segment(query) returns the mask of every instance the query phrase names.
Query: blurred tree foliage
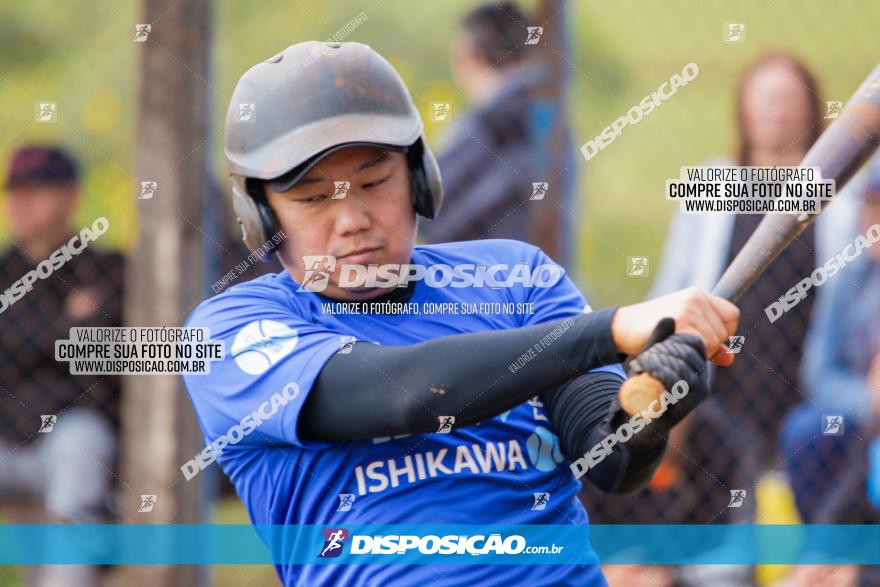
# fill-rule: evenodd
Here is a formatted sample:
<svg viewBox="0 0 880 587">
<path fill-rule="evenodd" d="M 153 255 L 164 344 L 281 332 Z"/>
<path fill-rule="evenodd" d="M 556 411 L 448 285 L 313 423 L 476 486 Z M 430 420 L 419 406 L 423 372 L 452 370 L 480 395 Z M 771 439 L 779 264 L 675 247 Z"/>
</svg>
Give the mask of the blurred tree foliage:
<svg viewBox="0 0 880 587">
<path fill-rule="evenodd" d="M 577 143 L 583 144 L 691 60 L 700 65 L 701 76 L 637 125 L 627 128 L 614 143 L 581 168 L 581 205 L 571 212 L 580 230 L 579 278 L 595 305 L 629 302 L 644 294 L 650 280 L 625 278 L 627 256 L 649 256 L 654 271 L 673 204 L 662 198 L 664 180 L 678 174 L 678 168 L 727 152 L 732 142 L 732 89 L 742 67 L 765 51 L 782 49 L 803 57 L 820 77 L 824 98 L 846 100 L 880 55 L 880 3 L 873 0 L 846 0 L 834 4 L 793 0 L 745 0 L 735 3 L 718 0 L 620 0 L 614 3 L 586 0 L 572 3 L 570 22 L 573 31 L 571 113 Z M 61 3 L 39 0 L 29 3 L 0 4 L 0 160 L 4 165 L 12 148 L 26 141 L 61 141 L 81 156 L 86 171 L 85 200 L 77 221 L 85 224 L 101 213 L 111 219 L 111 231 L 100 244 L 125 249 L 133 244 L 137 227 L 132 146 L 137 129 L 135 96 L 139 81 L 139 44 L 132 42 L 140 8 L 134 0 L 104 0 Z M 241 72 L 296 41 L 329 38 L 362 11 L 367 19 L 347 38 L 373 45 L 400 70 L 423 114 L 431 101 L 451 101 L 453 117 L 468 105 L 451 80 L 448 59 L 450 38 L 456 23 L 475 1 L 450 0 L 439 3 L 415 3 L 402 0 L 291 1 L 270 0 L 261 3 L 217 1 L 215 43 L 212 114 L 215 127 L 209 146 L 219 176 L 225 174 L 222 153 L 223 121 L 228 98 Z M 35 101 L 58 102 L 58 122 L 52 125 L 34 122 Z M 724 44 L 721 33 L 726 22 L 746 23 L 746 41 L 741 44 Z M 430 142 L 440 146 L 446 126 L 426 122 Z M 8 235 L 0 210 L 0 238 Z"/>
</svg>

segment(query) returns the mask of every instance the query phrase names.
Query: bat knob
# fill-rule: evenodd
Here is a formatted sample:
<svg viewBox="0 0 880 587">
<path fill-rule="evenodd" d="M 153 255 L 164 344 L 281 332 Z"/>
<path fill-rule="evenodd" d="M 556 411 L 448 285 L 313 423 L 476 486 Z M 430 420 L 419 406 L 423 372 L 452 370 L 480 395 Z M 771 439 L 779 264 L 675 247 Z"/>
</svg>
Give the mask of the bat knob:
<svg viewBox="0 0 880 587">
<path fill-rule="evenodd" d="M 665 389 L 663 385 L 660 381 L 646 373 L 642 373 L 631 377 L 622 384 L 619 394 L 619 398 L 621 406 L 628 415 L 633 416 L 643 411 L 653 402 L 660 399 Z M 650 412 L 647 412 L 647 418 L 650 419 Z"/>
</svg>

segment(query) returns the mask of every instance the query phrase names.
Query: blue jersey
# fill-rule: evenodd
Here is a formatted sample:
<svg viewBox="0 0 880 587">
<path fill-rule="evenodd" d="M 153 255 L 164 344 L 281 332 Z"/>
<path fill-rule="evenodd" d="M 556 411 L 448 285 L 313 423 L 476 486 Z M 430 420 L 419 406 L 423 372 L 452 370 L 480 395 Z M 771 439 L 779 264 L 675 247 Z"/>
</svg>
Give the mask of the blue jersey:
<svg viewBox="0 0 880 587">
<path fill-rule="evenodd" d="M 379 314 L 342 314 L 333 310 L 332 300 L 298 286 L 287 271 L 243 283 L 198 305 L 186 326 L 210 328 L 211 338 L 226 341 L 226 359 L 213 364 L 210 375 L 184 377 L 207 443 L 211 443 L 251 414 L 259 423 L 250 433 L 225 447 L 217 460 L 233 482 L 254 524 L 588 524 L 588 515 L 577 498 L 581 483 L 573 477 L 542 403 L 536 397 L 497 417 L 449 432 L 336 443 L 309 441 L 298 436 L 298 421 L 303 404 L 324 363 L 354 340 L 386 345 L 409 345 L 448 335 L 519 327 L 573 316 L 590 310 L 582 296 L 565 274 L 551 287 L 432 287 L 418 280 L 408 304 L 419 313 Z M 588 565 L 460 565 L 443 569 L 443 585 L 606 585 L 599 567 Z M 412 585 L 433 582 L 438 570 L 431 565 L 331 565 L 277 566 L 284 585 Z M 540 249 L 517 241 L 488 240 L 415 247 L 411 263 L 424 265 L 499 264 L 538 266 L 553 263 Z M 390 397 L 407 392 L 395 387 L 391 372 L 387 391 Z M 537 508 L 537 493 L 548 495 Z"/>
</svg>

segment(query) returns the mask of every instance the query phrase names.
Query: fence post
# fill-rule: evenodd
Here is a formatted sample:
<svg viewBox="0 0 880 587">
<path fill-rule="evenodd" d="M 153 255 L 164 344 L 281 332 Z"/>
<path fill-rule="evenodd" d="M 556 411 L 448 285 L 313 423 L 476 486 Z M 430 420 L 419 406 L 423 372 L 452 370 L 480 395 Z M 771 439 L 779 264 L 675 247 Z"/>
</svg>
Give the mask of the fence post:
<svg viewBox="0 0 880 587">
<path fill-rule="evenodd" d="M 544 27 L 543 34 L 537 48 L 541 53 L 540 59 L 548 73 L 545 83 L 532 94 L 542 107 L 535 123 L 539 128 L 539 132 L 532 135 L 537 142 L 533 147 L 539 160 L 535 162 L 540 177 L 535 177 L 532 181 L 550 181 L 547 196 L 534 209 L 529 226 L 528 241 L 540 247 L 552 258 L 570 270 L 576 265 L 576 247 L 569 242 L 574 236 L 563 230 L 561 218 L 570 216 L 573 212 L 564 207 L 572 203 L 565 200 L 572 195 L 564 190 L 577 189 L 573 186 L 563 186 L 562 175 L 565 170 L 568 144 L 565 140 L 565 134 L 569 121 L 567 114 L 567 91 L 571 54 L 567 20 L 569 8 L 567 0 L 541 0 L 530 20 L 531 25 Z M 576 175 L 577 169 L 566 170 L 572 176 Z"/>
<path fill-rule="evenodd" d="M 126 276 L 125 323 L 131 326 L 180 326 L 203 295 L 203 243 L 199 227 L 208 180 L 209 132 L 211 88 L 208 77 L 212 4 L 209 0 L 180 2 L 176 0 L 143 0 L 143 12 L 138 21 L 152 26 L 142 46 L 139 115 L 136 150 L 136 193 L 140 193 L 141 181 L 157 181 L 153 198 L 139 200 L 140 233 L 136 248 L 130 258 Z M 185 482 L 179 467 L 196 452 L 203 441 L 180 375 L 161 376 L 130 376 L 124 378 L 122 408 L 123 438 L 121 522 L 144 524 L 190 524 L 200 522 L 199 477 Z M 204 572 L 193 566 L 162 565 L 126 567 L 124 583 L 146 587 L 193 586 L 204 582 Z M 157 501 L 151 513 L 138 513 L 142 495 L 157 495 Z"/>
</svg>

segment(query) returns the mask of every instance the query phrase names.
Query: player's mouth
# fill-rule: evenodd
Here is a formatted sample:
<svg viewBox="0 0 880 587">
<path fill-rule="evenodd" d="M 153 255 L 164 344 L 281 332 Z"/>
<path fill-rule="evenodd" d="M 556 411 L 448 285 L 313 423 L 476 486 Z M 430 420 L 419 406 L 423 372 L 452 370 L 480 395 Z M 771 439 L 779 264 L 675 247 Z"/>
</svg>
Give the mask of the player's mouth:
<svg viewBox="0 0 880 587">
<path fill-rule="evenodd" d="M 365 265 L 369 263 L 370 259 L 374 257 L 377 252 L 381 250 L 382 247 L 371 247 L 367 248 L 362 248 L 351 251 L 343 255 L 337 257 L 337 262 L 342 261 L 346 264 L 360 264 Z"/>
</svg>

